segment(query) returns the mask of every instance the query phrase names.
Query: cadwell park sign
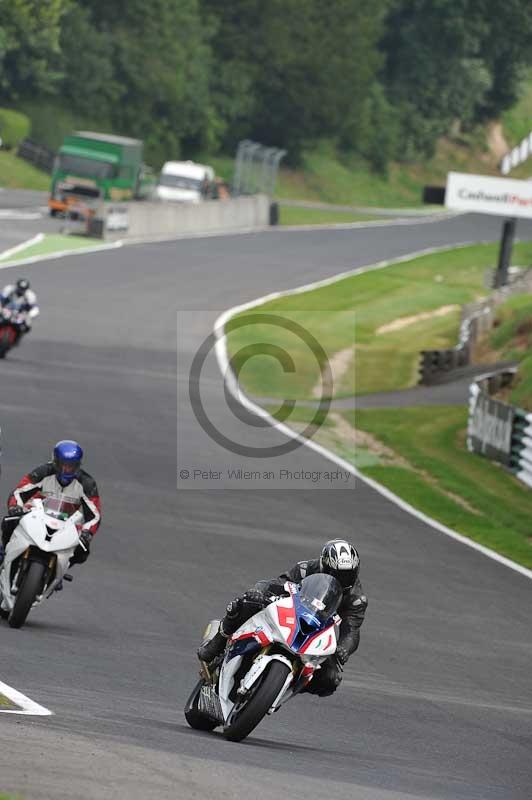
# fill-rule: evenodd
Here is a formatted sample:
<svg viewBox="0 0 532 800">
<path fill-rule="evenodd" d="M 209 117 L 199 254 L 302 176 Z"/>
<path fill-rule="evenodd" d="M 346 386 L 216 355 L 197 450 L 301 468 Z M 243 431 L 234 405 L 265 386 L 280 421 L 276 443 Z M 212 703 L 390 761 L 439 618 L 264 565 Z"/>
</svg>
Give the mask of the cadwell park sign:
<svg viewBox="0 0 532 800">
<path fill-rule="evenodd" d="M 532 218 L 532 182 L 530 181 L 453 172 L 448 172 L 445 196 L 445 206 L 450 209 L 515 218 L 515 217 Z"/>
</svg>

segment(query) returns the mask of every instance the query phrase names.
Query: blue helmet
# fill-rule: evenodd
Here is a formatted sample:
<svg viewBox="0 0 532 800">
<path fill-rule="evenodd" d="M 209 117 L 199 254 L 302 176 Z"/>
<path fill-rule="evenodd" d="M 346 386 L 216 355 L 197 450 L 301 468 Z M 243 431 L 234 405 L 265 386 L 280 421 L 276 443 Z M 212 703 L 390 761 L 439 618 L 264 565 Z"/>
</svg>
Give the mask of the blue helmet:
<svg viewBox="0 0 532 800">
<path fill-rule="evenodd" d="M 55 445 L 53 452 L 53 461 L 56 471 L 57 479 L 63 486 L 67 486 L 79 475 L 83 454 L 83 450 L 77 442 L 70 440 L 62 440 Z"/>
</svg>

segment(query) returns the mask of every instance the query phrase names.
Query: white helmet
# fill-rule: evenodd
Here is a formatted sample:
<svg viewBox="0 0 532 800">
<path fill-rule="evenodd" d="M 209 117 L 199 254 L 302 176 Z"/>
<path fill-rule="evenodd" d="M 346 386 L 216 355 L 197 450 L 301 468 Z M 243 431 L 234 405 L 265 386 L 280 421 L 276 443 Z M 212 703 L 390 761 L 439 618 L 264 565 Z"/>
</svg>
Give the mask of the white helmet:
<svg viewBox="0 0 532 800">
<path fill-rule="evenodd" d="M 320 559 L 320 568 L 321 572 L 334 576 L 339 582 L 343 589 L 349 589 L 354 585 L 358 577 L 360 562 L 360 558 L 358 553 L 354 546 L 345 540 L 339 539 L 335 539 L 327 542 L 322 549 Z"/>
</svg>

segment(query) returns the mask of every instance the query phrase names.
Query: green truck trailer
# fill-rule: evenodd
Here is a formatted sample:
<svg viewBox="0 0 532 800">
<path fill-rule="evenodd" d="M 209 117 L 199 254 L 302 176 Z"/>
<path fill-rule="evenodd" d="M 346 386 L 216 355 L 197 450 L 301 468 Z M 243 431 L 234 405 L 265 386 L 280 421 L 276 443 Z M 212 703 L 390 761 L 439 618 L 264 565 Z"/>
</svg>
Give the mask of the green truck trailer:
<svg viewBox="0 0 532 800">
<path fill-rule="evenodd" d="M 54 164 L 49 202 L 50 213 L 54 215 L 66 212 L 83 204 L 90 208 L 95 206 L 100 200 L 121 201 L 146 198 L 150 196 L 155 186 L 156 180 L 152 170 L 143 163 L 143 141 L 125 137 L 87 131 L 79 131 L 65 137 Z"/>
</svg>

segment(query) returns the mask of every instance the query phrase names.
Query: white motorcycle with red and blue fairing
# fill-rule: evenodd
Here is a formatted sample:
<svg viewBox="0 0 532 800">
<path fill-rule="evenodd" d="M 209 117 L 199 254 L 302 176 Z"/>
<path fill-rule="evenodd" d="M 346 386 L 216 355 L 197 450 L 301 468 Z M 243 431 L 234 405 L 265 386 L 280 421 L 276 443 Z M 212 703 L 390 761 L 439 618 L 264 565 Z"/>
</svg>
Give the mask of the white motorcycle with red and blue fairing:
<svg viewBox="0 0 532 800">
<path fill-rule="evenodd" d="M 16 343 L 22 334 L 28 330 L 25 313 L 16 308 L 13 304 L 5 306 L 0 306 L 0 359 L 4 358 L 8 352 Z"/>
<path fill-rule="evenodd" d="M 224 737 L 232 741 L 241 741 L 258 725 L 265 715 L 274 713 L 288 700 L 306 689 L 323 662 L 336 652 L 341 620 L 337 613 L 342 597 L 342 588 L 334 577 L 320 572 L 303 579 L 300 585 L 288 582 L 284 586 L 287 596 L 273 598 L 268 606 L 254 615 L 229 638 L 221 663 L 210 670 L 204 669 L 185 707 L 185 717 L 192 728 L 210 731 L 222 724 Z M 205 633 L 204 642 L 212 638 L 218 629 L 219 620 L 212 620 Z"/>
<path fill-rule="evenodd" d="M 0 568 L 0 616 L 7 618 L 11 627 L 20 628 L 25 622 L 31 608 L 51 596 L 62 585 L 61 581 L 73 579 L 66 573 L 70 560 L 77 546 L 81 544 L 78 533 L 78 527 L 84 520 L 77 498 L 57 498 L 49 496 L 42 498 L 33 497 L 25 506 L 26 512 L 13 532 L 6 548 L 3 562 Z"/>
</svg>

